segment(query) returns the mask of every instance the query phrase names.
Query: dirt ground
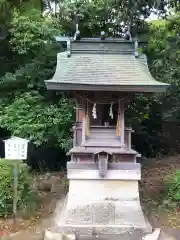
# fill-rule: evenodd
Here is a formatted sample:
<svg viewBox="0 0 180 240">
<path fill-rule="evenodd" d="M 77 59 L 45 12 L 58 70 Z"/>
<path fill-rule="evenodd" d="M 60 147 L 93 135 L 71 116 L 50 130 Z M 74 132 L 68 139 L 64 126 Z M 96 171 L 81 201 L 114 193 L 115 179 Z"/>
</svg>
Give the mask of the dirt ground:
<svg viewBox="0 0 180 240">
<path fill-rule="evenodd" d="M 150 222 L 154 227 L 169 228 L 180 228 L 180 208 L 171 207 L 167 206 L 163 198 L 164 198 L 163 193 L 165 184 L 169 175 L 173 173 L 176 169 L 180 169 L 180 156 L 178 155 L 176 156 L 166 157 L 158 159 L 147 159 L 142 166 L 142 179 L 140 185 L 140 191 L 141 201 L 145 214 L 147 215 Z"/>
<path fill-rule="evenodd" d="M 0 239 L 9 240 L 38 240 L 43 239 L 43 230 L 49 227 L 57 201 L 64 198 L 64 196 L 67 191 L 67 181 L 65 178 L 64 173 L 59 174 L 49 174 L 45 176 L 38 176 L 36 180 L 38 186 L 37 186 L 41 199 L 38 211 L 27 219 L 22 218 L 18 218 L 16 223 L 14 226 L 12 219 L 0 219 Z M 180 213 L 179 209 L 174 208 L 170 209 L 163 203 L 162 198 L 162 192 L 167 176 L 171 173 L 176 169 L 180 168 L 180 156 L 175 156 L 173 157 L 167 157 L 159 159 L 152 159 L 144 160 L 142 166 L 142 180 L 140 184 L 140 193 L 143 210 L 153 227 L 168 228 L 180 228 Z"/>
<path fill-rule="evenodd" d="M 29 240 L 42 239 L 38 237 L 42 235 L 44 229 L 48 228 L 51 222 L 51 218 L 53 217 L 54 210 L 56 207 L 57 201 L 63 201 L 68 188 L 65 173 L 61 172 L 63 173 L 58 173 L 38 175 L 34 177 L 35 181 L 35 187 L 38 192 L 39 200 L 36 212 L 29 212 L 25 215 L 17 217 L 15 224 L 12 218 L 4 219 L 0 218 L 0 239 L 5 240 L 5 239 L 9 240 L 11 239 L 16 240 Z M 20 237 L 21 233 L 23 234 L 23 237 Z M 6 236 L 13 236 L 11 237 L 5 237 Z"/>
</svg>

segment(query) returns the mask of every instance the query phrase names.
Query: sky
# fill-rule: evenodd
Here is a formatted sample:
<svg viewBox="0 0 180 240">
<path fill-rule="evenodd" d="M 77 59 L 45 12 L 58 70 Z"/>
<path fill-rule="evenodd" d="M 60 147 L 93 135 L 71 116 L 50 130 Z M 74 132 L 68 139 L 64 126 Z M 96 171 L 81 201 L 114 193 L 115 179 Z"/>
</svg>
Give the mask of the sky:
<svg viewBox="0 0 180 240">
<path fill-rule="evenodd" d="M 147 21 L 155 20 L 159 18 L 158 17 L 156 14 L 152 13 L 151 14 L 148 18 Z"/>
</svg>

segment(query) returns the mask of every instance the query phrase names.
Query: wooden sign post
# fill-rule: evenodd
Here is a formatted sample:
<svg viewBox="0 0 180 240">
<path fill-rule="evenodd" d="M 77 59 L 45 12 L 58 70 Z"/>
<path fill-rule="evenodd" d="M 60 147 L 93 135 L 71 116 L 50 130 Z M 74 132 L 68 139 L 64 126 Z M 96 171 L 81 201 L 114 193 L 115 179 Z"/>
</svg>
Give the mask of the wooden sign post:
<svg viewBox="0 0 180 240">
<path fill-rule="evenodd" d="M 28 159 L 27 158 L 27 154 L 28 144 L 29 140 L 24 139 L 17 137 L 11 137 L 10 139 L 4 140 L 5 144 L 5 159 L 10 160 L 12 163 L 13 161 L 13 216 L 14 224 L 16 221 L 17 210 L 18 198 L 18 163 L 22 160 Z"/>
<path fill-rule="evenodd" d="M 15 224 L 17 211 L 18 195 L 18 167 L 16 161 L 13 165 L 13 219 Z"/>
</svg>

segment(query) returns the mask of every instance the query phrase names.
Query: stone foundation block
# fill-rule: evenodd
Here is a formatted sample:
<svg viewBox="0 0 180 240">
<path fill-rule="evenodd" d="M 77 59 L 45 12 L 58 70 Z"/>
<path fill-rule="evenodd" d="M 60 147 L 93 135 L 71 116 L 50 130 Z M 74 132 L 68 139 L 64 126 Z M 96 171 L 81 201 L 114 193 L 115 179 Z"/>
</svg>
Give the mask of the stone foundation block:
<svg viewBox="0 0 180 240">
<path fill-rule="evenodd" d="M 73 234 L 56 233 L 55 233 L 48 230 L 45 230 L 44 236 L 44 240 L 76 240 L 76 236 Z"/>
</svg>

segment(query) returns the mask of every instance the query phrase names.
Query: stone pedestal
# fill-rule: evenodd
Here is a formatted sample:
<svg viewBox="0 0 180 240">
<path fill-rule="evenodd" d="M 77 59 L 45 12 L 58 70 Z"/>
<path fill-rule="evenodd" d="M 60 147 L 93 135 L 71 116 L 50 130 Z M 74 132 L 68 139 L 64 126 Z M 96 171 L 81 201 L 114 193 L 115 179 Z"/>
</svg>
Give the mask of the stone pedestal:
<svg viewBox="0 0 180 240">
<path fill-rule="evenodd" d="M 126 239 L 128 240 L 133 239 L 133 236 L 137 235 L 141 238 L 146 234 L 151 232 L 151 228 L 145 220 L 140 204 L 139 197 L 138 181 L 140 178 L 140 164 L 125 164 L 116 164 L 116 170 L 112 169 L 114 165 L 110 166 L 105 178 L 100 178 L 97 169 L 79 169 L 83 167 L 81 165 L 78 169 L 78 164 L 76 164 L 76 169 L 73 169 L 73 163 L 68 170 L 68 178 L 70 179 L 69 186 L 69 192 L 64 205 L 61 211 L 57 213 L 53 225 L 53 231 L 66 234 L 74 234 L 77 236 L 107 236 L 112 237 L 116 235 L 120 239 Z"/>
</svg>

